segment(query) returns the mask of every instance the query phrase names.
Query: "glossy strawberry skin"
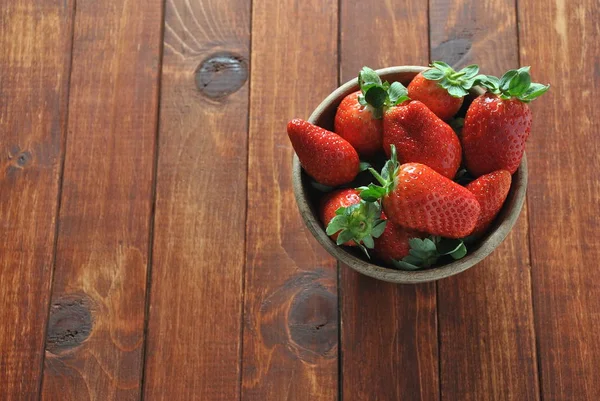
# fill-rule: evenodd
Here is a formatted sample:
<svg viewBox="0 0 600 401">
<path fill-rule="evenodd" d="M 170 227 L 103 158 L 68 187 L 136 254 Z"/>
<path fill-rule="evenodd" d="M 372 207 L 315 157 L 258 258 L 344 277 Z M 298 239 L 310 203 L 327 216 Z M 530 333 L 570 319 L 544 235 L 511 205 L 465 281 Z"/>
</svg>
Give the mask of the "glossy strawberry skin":
<svg viewBox="0 0 600 401">
<path fill-rule="evenodd" d="M 405 163 L 413 162 L 425 164 L 444 176 L 453 179 L 461 163 L 462 151 L 459 139 L 451 127 L 439 118 L 420 101 L 410 101 L 387 110 L 383 117 L 384 135 L 383 140 L 385 153 L 390 157 L 390 146 L 394 144 L 397 150 L 399 163 Z"/>
<path fill-rule="evenodd" d="M 480 177 L 467 185 L 466 188 L 475 195 L 481 207 L 481 212 L 475 228 L 472 234 L 479 235 L 486 231 L 501 209 L 506 199 L 510 189 L 512 178 L 510 173 L 505 170 L 499 170 Z"/>
<path fill-rule="evenodd" d="M 505 100 L 496 95 L 488 93 L 478 97 L 472 103 L 467 112 L 462 133 L 462 142 L 466 167 L 476 177 L 498 170 L 507 170 L 512 175 L 519 167 L 525 148 L 525 143 L 530 133 L 532 120 L 532 114 L 528 105 L 517 99 L 511 99 Z"/>
<path fill-rule="evenodd" d="M 416 163 L 408 163 L 400 166 L 395 181 L 395 188 L 382 199 L 383 208 L 389 221 L 402 226 L 423 232 L 448 238 L 461 238 L 470 234 L 474 229 L 480 214 L 480 206 L 476 198 L 470 191 L 422 164 Z"/>
<path fill-rule="evenodd" d="M 329 223 L 336 215 L 337 210 L 342 207 L 347 207 L 351 205 L 360 203 L 361 199 L 358 191 L 351 188 L 349 189 L 343 189 L 334 191 L 329 193 L 321 200 L 320 207 L 320 218 L 324 225 L 324 227 L 327 227 Z M 355 246 L 354 241 L 350 241 L 343 244 L 347 246 Z M 338 232 L 330 236 L 334 241 L 337 240 Z"/>
<path fill-rule="evenodd" d="M 351 182 L 359 172 L 359 158 L 355 149 L 345 140 L 338 135 L 332 132 L 300 119 L 294 119 L 288 123 L 287 130 L 289 138 L 303 168 L 308 174 L 321 184 L 334 187 Z"/>
<path fill-rule="evenodd" d="M 388 221 L 385 229 L 382 235 L 374 240 L 375 244 L 374 253 L 378 258 L 387 263 L 391 263 L 394 260 L 400 260 L 409 254 L 410 247 L 409 240 L 413 238 L 422 238 L 425 236 L 417 231 L 400 226 Z"/>
<path fill-rule="evenodd" d="M 463 102 L 463 98 L 457 98 L 450 95 L 447 90 L 441 87 L 437 81 L 428 80 L 420 72 L 411 82 L 407 88 L 409 97 L 413 100 L 417 100 L 423 103 L 435 114 L 441 119 L 446 121 L 452 118 L 459 110 Z"/>
<path fill-rule="evenodd" d="M 381 149 L 383 138 L 383 124 L 381 119 L 375 119 L 372 114 L 369 108 L 361 105 L 358 101 L 358 96 L 362 93 L 359 90 L 345 97 L 340 104 L 337 110 L 334 122 L 335 132 L 350 143 L 361 156 L 367 157 L 371 156 Z"/>
</svg>

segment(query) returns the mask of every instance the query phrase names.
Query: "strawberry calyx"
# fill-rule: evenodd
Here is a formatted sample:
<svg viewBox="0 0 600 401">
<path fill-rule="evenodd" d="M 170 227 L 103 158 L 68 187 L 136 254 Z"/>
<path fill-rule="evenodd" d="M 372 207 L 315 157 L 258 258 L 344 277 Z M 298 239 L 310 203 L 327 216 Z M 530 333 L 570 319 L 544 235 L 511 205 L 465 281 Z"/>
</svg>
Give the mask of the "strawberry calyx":
<svg viewBox="0 0 600 401">
<path fill-rule="evenodd" d="M 391 85 L 388 81 L 383 82 L 377 73 L 370 68 L 365 66 L 359 73 L 358 80 L 361 92 L 358 101 L 363 106 L 369 107 L 373 115 L 376 119 L 382 119 L 384 107 L 392 107 L 408 100 L 408 89 L 398 82 L 393 82 Z"/>
<path fill-rule="evenodd" d="M 377 185 L 372 183 L 367 186 L 356 188 L 360 191 L 360 195 L 362 199 L 368 202 L 376 202 L 380 199 L 393 191 L 396 186 L 397 182 L 398 171 L 400 166 L 397 157 L 396 147 L 392 143 L 391 147 L 391 155 L 389 160 L 385 164 L 381 172 L 381 174 L 372 168 L 368 169 L 378 182 L 381 185 Z"/>
<path fill-rule="evenodd" d="M 374 249 L 374 238 L 381 236 L 387 224 L 386 220 L 381 218 L 381 205 L 377 202 L 367 202 L 361 199 L 361 202 L 345 207 L 341 207 L 336 210 L 336 215 L 329 223 L 326 229 L 326 233 L 330 236 L 339 233 L 336 241 L 337 245 L 342 245 L 348 242 L 353 242 L 369 257 L 368 249 Z"/>
<path fill-rule="evenodd" d="M 503 99 L 508 99 L 515 98 L 523 102 L 527 103 L 532 101 L 544 94 L 551 86 L 538 83 L 532 82 L 530 74 L 530 67 L 526 66 L 518 69 L 509 70 L 500 78 L 489 75 L 479 75 L 476 77 L 475 84 L 484 87 L 490 92 L 499 96 Z"/>
<path fill-rule="evenodd" d="M 392 264 L 397 268 L 403 270 L 416 270 L 433 266 L 437 262 L 440 257 L 448 255 L 455 260 L 463 258 L 467 253 L 467 249 L 462 239 L 450 239 L 437 236 L 432 236 L 423 239 L 419 238 L 413 238 L 409 240 L 410 249 L 409 254 L 401 260 L 392 260 Z"/>
<path fill-rule="evenodd" d="M 479 68 L 477 64 L 470 65 L 458 71 L 456 71 L 446 63 L 441 61 L 434 61 L 430 66 L 431 68 L 423 72 L 422 74 L 427 80 L 438 81 L 439 86 L 447 90 L 447 91 L 452 97 L 461 98 L 467 95 L 475 83 Z"/>
</svg>

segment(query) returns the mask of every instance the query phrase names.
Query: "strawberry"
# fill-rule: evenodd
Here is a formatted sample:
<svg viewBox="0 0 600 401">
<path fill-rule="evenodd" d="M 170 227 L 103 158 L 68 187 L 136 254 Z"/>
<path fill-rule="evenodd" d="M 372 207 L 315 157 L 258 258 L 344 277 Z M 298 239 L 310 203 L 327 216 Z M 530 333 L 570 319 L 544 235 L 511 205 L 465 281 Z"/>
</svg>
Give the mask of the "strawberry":
<svg viewBox="0 0 600 401">
<path fill-rule="evenodd" d="M 446 177 L 452 179 L 456 174 L 461 162 L 462 152 L 459 139 L 453 129 L 438 117 L 421 102 L 416 100 L 402 103 L 398 106 L 389 108 L 385 113 L 383 118 L 384 134 L 383 141 L 386 154 L 390 157 L 390 146 L 395 145 L 398 150 L 398 157 L 401 163 L 415 162 L 424 164 Z"/>
<path fill-rule="evenodd" d="M 359 157 L 352 145 L 338 135 L 332 132 L 300 119 L 294 119 L 287 124 L 288 135 L 302 166 L 308 174 L 321 184 L 334 187 L 351 182 L 359 172 Z"/>
<path fill-rule="evenodd" d="M 481 176 L 466 186 L 467 189 L 474 194 L 481 207 L 481 212 L 473 233 L 474 235 L 481 234 L 487 229 L 499 212 L 507 197 L 511 184 L 512 176 L 507 170 L 499 170 L 494 172 Z"/>
<path fill-rule="evenodd" d="M 393 106 L 407 99 L 405 87 L 399 83 L 395 82 L 391 84 L 382 81 L 375 71 L 367 67 L 363 67 L 359 74 L 358 79 L 360 90 L 345 97 L 338 107 L 334 122 L 335 132 L 351 143 L 360 155 L 369 157 L 381 149 L 383 138 L 383 124 L 381 120 L 384 108 Z"/>
<path fill-rule="evenodd" d="M 423 103 L 442 120 L 448 120 L 454 116 L 459 110 L 463 102 L 463 97 L 467 95 L 469 90 L 474 85 L 475 78 L 479 71 L 478 65 L 470 65 L 457 72 L 444 62 L 438 61 L 434 61 L 431 65 L 432 68 L 418 74 L 411 82 L 408 87 L 408 95 L 411 99 L 420 101 Z"/>
<path fill-rule="evenodd" d="M 462 133 L 462 142 L 466 167 L 473 175 L 478 176 L 498 170 L 506 170 L 512 174 L 516 171 L 520 164 L 525 148 L 525 143 L 530 133 L 532 121 L 531 111 L 527 103 L 537 98 L 548 90 L 549 86 L 531 82 L 529 67 L 523 67 L 518 70 L 509 70 L 501 79 L 491 76 L 478 76 L 478 83 L 488 89 L 487 93 L 476 98 L 470 106 L 467 112 Z"/>
<path fill-rule="evenodd" d="M 373 168 L 369 169 L 382 186 L 371 184 L 367 187 L 361 187 L 361 198 L 368 201 L 374 201 L 381 198 L 383 209 L 390 222 L 412 229 L 448 238 L 460 238 L 469 235 L 474 229 L 480 214 L 480 206 L 474 195 L 465 188 L 445 177 L 426 165 L 418 163 L 407 163 L 399 166 L 394 145 L 391 149 L 391 158 L 384 167 L 380 176 Z"/>
<path fill-rule="evenodd" d="M 381 260 L 387 263 L 393 263 L 392 261 L 401 259 L 409 255 L 410 247 L 409 241 L 413 238 L 419 238 L 424 236 L 417 231 L 405 228 L 390 222 L 388 222 L 381 236 L 374 241 L 375 243 L 374 254 Z M 386 217 L 382 213 L 382 218 Z"/>
<path fill-rule="evenodd" d="M 345 97 L 338 107 L 334 120 L 335 132 L 350 143 L 361 156 L 370 157 L 382 148 L 383 126 L 382 120 L 374 117 L 371 106 L 362 105 L 359 101 L 360 90 Z"/>
<path fill-rule="evenodd" d="M 367 248 L 374 248 L 374 239 L 380 236 L 383 232 L 386 226 L 386 222 L 381 218 L 381 209 L 379 203 L 366 202 L 361 199 L 357 190 L 353 189 L 344 189 L 334 191 L 326 195 L 321 201 L 320 214 L 321 220 L 326 227 L 327 234 L 339 245 L 354 246 L 358 246 L 368 255 Z"/>
</svg>

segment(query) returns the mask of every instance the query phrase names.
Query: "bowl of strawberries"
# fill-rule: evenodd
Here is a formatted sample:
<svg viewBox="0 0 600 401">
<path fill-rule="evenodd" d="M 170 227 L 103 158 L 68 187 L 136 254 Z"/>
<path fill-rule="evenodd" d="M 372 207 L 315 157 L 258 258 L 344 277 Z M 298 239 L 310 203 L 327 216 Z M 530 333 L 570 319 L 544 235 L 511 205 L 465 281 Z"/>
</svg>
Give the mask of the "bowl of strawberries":
<svg viewBox="0 0 600 401">
<path fill-rule="evenodd" d="M 317 107 L 308 120 L 294 119 L 288 123 L 287 132 L 295 152 L 293 163 L 293 187 L 300 213 L 307 227 L 320 244 L 336 259 L 363 274 L 386 281 L 400 283 L 416 283 L 436 280 L 457 274 L 477 264 L 493 252 L 506 237 L 519 217 L 525 198 L 527 183 L 527 162 L 524 150 L 531 128 L 532 115 L 528 103 L 546 92 L 550 86 L 531 82 L 528 66 L 508 71 L 501 78 L 480 74 L 478 66 L 470 65 L 457 72 L 446 63 L 435 61 L 430 67 L 401 66 L 375 70 L 364 67 L 356 78 L 336 89 Z"/>
</svg>

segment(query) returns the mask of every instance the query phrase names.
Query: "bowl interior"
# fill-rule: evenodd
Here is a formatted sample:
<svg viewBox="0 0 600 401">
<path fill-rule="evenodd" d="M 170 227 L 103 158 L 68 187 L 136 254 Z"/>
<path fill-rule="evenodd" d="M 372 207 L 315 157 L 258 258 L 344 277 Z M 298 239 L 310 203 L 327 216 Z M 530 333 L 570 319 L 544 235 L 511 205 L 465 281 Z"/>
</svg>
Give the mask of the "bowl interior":
<svg viewBox="0 0 600 401">
<path fill-rule="evenodd" d="M 333 256 L 350 267 L 368 276 L 386 281 L 400 283 L 415 283 L 431 281 L 451 276 L 472 267 L 486 257 L 505 239 L 517 220 L 524 202 L 527 183 L 527 162 L 525 154 L 518 170 L 513 176 L 510 192 L 501 212 L 488 232 L 476 242 L 468 246 L 469 253 L 463 259 L 425 270 L 413 271 L 405 271 L 388 268 L 366 261 L 358 250 L 347 247 L 339 247 L 327 235 L 318 217 L 317 209 L 320 198 L 325 194 L 311 186 L 311 180 L 301 168 L 298 158 L 294 154 L 293 165 L 293 186 L 300 213 L 307 227 L 323 247 Z M 359 88 L 356 77 L 340 87 L 327 97 L 315 110 L 307 121 L 333 131 L 333 123 L 337 107 L 343 98 Z M 406 86 L 416 74 L 426 68 L 419 66 L 403 66 L 383 69 L 377 71 L 383 80 L 391 82 L 398 81 Z M 465 99 L 465 104 L 459 113 L 464 112 L 472 100 L 483 91 L 478 88 L 473 88 L 470 95 Z"/>
</svg>

